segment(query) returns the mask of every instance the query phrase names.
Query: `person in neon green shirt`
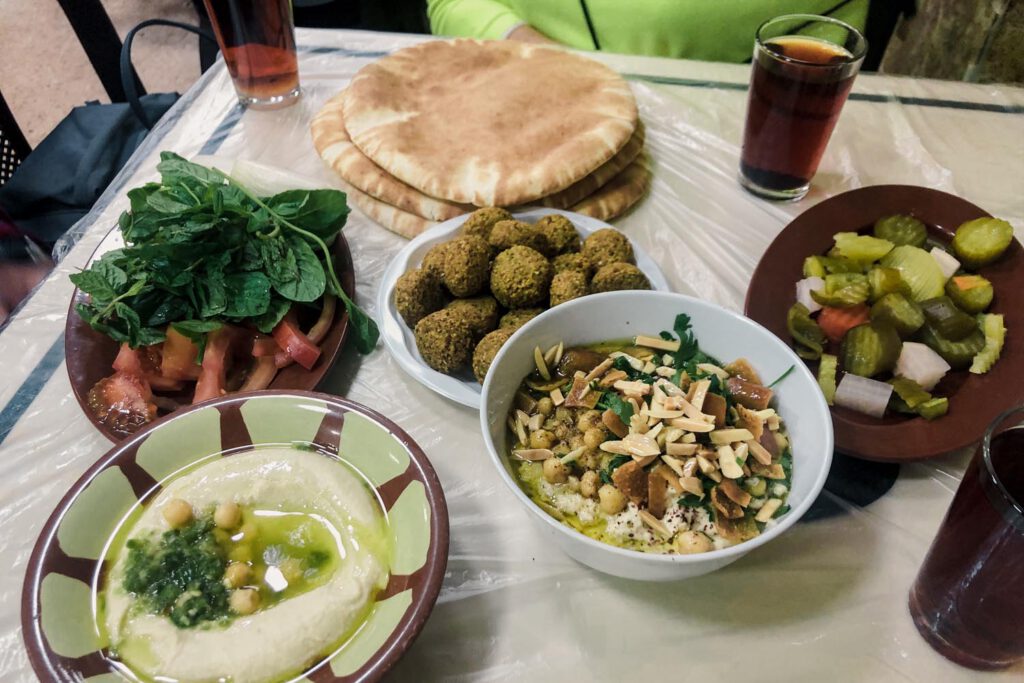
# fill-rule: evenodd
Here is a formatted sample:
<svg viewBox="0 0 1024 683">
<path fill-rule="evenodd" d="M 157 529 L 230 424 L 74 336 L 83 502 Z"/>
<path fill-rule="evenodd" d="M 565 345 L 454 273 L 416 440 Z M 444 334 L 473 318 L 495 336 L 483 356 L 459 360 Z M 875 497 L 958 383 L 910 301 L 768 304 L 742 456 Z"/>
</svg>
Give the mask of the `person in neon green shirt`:
<svg viewBox="0 0 1024 683">
<path fill-rule="evenodd" d="M 870 0 L 683 0 L 428 0 L 428 14 L 433 34 L 491 39 L 509 38 L 537 42 L 553 42 L 577 49 L 743 63 L 750 59 L 756 29 L 763 22 L 775 16 L 792 13 L 827 14 L 863 30 Z"/>
</svg>

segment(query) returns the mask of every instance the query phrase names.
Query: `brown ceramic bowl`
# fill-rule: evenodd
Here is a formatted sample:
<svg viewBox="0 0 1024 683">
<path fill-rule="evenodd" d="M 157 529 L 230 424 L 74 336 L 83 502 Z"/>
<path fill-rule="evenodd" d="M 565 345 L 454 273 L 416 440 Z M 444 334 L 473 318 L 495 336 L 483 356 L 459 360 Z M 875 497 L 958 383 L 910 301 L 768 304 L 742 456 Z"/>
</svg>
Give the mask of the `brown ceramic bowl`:
<svg viewBox="0 0 1024 683">
<path fill-rule="evenodd" d="M 125 438 L 130 433 L 117 430 L 97 420 L 87 404 L 87 393 L 97 382 L 113 373 L 112 364 L 119 350 L 118 343 L 91 328 L 75 311 L 75 306 L 88 298 L 76 288 L 69 307 L 65 332 L 65 356 L 71 387 L 83 411 L 96 428 L 112 441 L 117 442 Z M 333 324 L 320 345 L 321 355 L 312 369 L 307 370 L 296 363 L 281 369 L 267 389 L 308 391 L 314 390 L 339 356 L 348 333 L 349 321 L 344 307 L 339 300 Z M 345 237 L 340 233 L 332 246 L 335 268 L 344 291 L 353 299 L 355 292 L 353 263 Z M 194 384 L 188 384 L 184 392 L 168 395 L 183 404 L 189 404 Z M 90 263 L 107 251 L 110 235 L 90 258 Z M 315 321 L 299 319 L 306 330 Z"/>
<path fill-rule="evenodd" d="M 447 506 L 436 473 L 418 445 L 392 421 L 362 406 L 334 396 L 305 392 L 264 391 L 229 395 L 180 410 L 125 439 L 90 467 L 60 502 L 44 526 L 29 561 L 22 596 L 22 631 L 31 664 L 41 681 L 120 680 L 121 663 L 113 659 L 96 626 L 93 598 L 96 588 L 103 586 L 109 559 L 107 545 L 129 515 L 150 500 L 185 468 L 200 460 L 232 456 L 260 444 L 308 443 L 308 458 L 343 459 L 363 477 L 385 511 L 392 548 L 387 587 L 378 593 L 364 624 L 341 645 L 311 662 L 295 662 L 307 680 L 319 683 L 365 683 L 379 680 L 413 643 L 433 608 L 445 573 L 449 538 Z"/>
<path fill-rule="evenodd" d="M 996 292 L 990 311 L 1003 314 L 1008 335 L 999 361 L 989 373 L 975 376 L 967 371 L 950 372 L 934 390 L 936 395 L 949 397 L 949 414 L 931 422 L 919 417 L 888 414 L 880 420 L 842 407 L 831 408 L 837 451 L 865 459 L 886 462 L 914 461 L 937 456 L 974 444 L 997 415 L 1024 400 L 1024 318 L 1011 302 L 1024 288 L 1024 249 L 1016 239 L 998 261 L 978 271 L 992 282 Z M 833 244 L 833 235 L 838 232 L 867 230 L 881 217 L 896 214 L 911 214 L 927 224 L 931 237 L 948 243 L 957 227 L 965 221 L 990 215 L 984 210 L 956 196 L 924 187 L 881 184 L 850 191 L 821 202 L 792 221 L 769 246 L 754 272 L 746 297 L 744 313 L 790 343 L 785 316 L 794 302 L 794 284 L 802 278 L 802 264 L 807 255 L 824 254 Z M 808 362 L 815 373 L 818 363 Z"/>
</svg>

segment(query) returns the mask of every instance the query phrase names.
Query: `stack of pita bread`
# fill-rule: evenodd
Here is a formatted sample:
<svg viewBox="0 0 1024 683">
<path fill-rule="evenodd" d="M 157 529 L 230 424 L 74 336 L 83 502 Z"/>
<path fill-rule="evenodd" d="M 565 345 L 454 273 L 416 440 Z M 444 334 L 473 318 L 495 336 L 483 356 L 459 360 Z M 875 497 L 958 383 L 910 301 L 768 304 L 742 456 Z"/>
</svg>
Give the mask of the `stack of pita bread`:
<svg viewBox="0 0 1024 683">
<path fill-rule="evenodd" d="M 567 209 L 605 220 L 623 213 L 642 197 L 651 181 L 642 129 L 632 91 L 621 76 L 598 62 L 558 49 L 508 41 L 430 41 L 397 52 L 362 69 L 343 92 L 329 100 L 312 121 L 312 137 L 318 153 L 340 177 L 353 203 L 378 224 L 409 238 L 440 222 L 484 206 L 515 207 L 535 205 Z"/>
</svg>

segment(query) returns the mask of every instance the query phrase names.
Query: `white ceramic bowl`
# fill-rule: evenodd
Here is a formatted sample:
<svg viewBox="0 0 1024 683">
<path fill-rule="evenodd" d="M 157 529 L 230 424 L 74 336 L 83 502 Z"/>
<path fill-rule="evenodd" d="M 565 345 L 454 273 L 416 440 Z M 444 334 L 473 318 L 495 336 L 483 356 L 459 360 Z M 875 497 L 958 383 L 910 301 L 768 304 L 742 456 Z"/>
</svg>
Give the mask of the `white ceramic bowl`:
<svg viewBox="0 0 1024 683">
<path fill-rule="evenodd" d="M 623 291 L 590 296 L 570 301 L 535 318 L 518 330 L 497 354 L 484 383 L 480 416 L 482 429 L 490 456 L 509 489 L 523 504 L 542 531 L 577 561 L 612 575 L 639 580 L 677 580 L 705 574 L 725 566 L 785 532 L 807 511 L 822 489 L 831 464 L 833 449 L 833 434 L 829 410 L 813 376 L 792 350 L 772 333 L 751 320 L 713 304 L 680 294 L 643 291 Z M 547 348 L 561 341 L 570 346 L 671 330 L 677 313 L 690 314 L 693 330 L 702 350 L 726 362 L 745 356 L 768 382 L 793 367 L 792 373 L 774 387 L 778 411 L 788 429 L 793 451 L 793 481 L 788 503 L 792 509 L 758 537 L 732 547 L 694 555 L 658 555 L 623 549 L 594 540 L 557 521 L 533 502 L 516 483 L 506 454 L 510 445 L 506 419 L 516 388 L 534 366 L 533 347 Z"/>
<path fill-rule="evenodd" d="M 470 215 L 466 214 L 442 223 L 426 231 L 408 243 L 391 261 L 383 277 L 378 293 L 377 308 L 382 340 L 394 358 L 405 372 L 425 386 L 446 397 L 470 408 L 479 409 L 481 387 L 468 369 L 459 374 L 447 375 L 432 369 L 425 363 L 416 346 L 413 330 L 406 325 L 397 310 L 393 294 L 398 278 L 411 267 L 418 266 L 431 247 L 454 238 Z M 600 229 L 615 227 L 597 219 L 572 212 L 548 208 L 539 208 L 514 213 L 515 218 L 532 224 L 545 215 L 558 214 L 569 218 L 584 238 Z M 636 264 L 647 276 L 654 290 L 671 291 L 668 283 L 655 261 L 633 241 Z"/>
</svg>

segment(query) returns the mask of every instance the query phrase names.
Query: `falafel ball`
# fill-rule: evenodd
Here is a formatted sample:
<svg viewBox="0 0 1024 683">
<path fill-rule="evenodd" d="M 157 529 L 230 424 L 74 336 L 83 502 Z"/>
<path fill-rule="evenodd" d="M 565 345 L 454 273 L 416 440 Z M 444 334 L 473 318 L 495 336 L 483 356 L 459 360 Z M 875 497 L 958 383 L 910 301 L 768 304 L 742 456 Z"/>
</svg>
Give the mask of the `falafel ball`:
<svg viewBox="0 0 1024 683">
<path fill-rule="evenodd" d="M 421 263 L 421 268 L 433 272 L 440 280 L 443 276 L 443 270 L 445 255 L 451 243 L 449 242 L 442 242 L 431 247 L 425 255 Z"/>
<path fill-rule="evenodd" d="M 511 337 L 515 330 L 510 328 L 502 328 L 493 331 L 486 335 L 475 348 L 472 358 L 472 370 L 478 382 L 483 385 L 487 372 L 497 353 L 506 341 Z"/>
<path fill-rule="evenodd" d="M 468 235 L 480 237 L 485 240 L 489 239 L 492 230 L 495 224 L 499 221 L 513 219 L 513 215 L 505 209 L 492 207 L 478 209 L 470 214 L 466 221 L 462 225 L 462 231 L 464 235 Z"/>
<path fill-rule="evenodd" d="M 445 303 L 444 293 L 439 278 L 431 271 L 422 268 L 409 270 L 397 279 L 395 287 L 395 307 L 403 319 L 410 327 L 414 327 L 421 319 L 430 314 L 441 309 Z"/>
<path fill-rule="evenodd" d="M 552 214 L 543 217 L 535 223 L 535 228 L 545 236 L 548 242 L 551 255 L 555 255 L 581 251 L 581 238 L 575 227 L 568 218 L 559 214 Z"/>
<path fill-rule="evenodd" d="M 507 329 L 516 330 L 530 320 L 544 312 L 544 308 L 523 308 L 509 311 L 502 316 L 499 321 L 499 329 Z"/>
<path fill-rule="evenodd" d="M 593 293 L 623 290 L 651 290 L 650 281 L 642 271 L 634 265 L 621 262 L 607 264 L 595 273 L 591 286 Z"/>
<path fill-rule="evenodd" d="M 469 324 L 475 339 L 479 339 L 496 328 L 498 324 L 499 312 L 499 305 L 492 295 L 482 295 L 473 298 L 457 299 L 448 304 L 445 309 L 453 312 L 460 316 Z"/>
<path fill-rule="evenodd" d="M 490 251 L 486 241 L 479 237 L 467 236 L 451 241 L 444 254 L 443 283 L 454 296 L 462 298 L 475 295 L 485 287 L 490 273 Z"/>
<path fill-rule="evenodd" d="M 587 295 L 589 291 L 587 279 L 584 274 L 576 270 L 566 270 L 555 275 L 552 280 L 550 288 L 550 306 L 554 307 L 567 301 Z"/>
<path fill-rule="evenodd" d="M 550 247 L 546 238 L 534 225 L 516 220 L 502 220 L 495 224 L 490 234 L 489 243 L 496 252 L 500 252 L 521 244 L 546 255 Z"/>
<path fill-rule="evenodd" d="M 586 256 L 593 268 L 599 269 L 608 264 L 617 262 L 632 263 L 634 259 L 632 247 L 628 239 L 620 232 L 612 228 L 606 228 L 597 231 L 592 234 L 583 242 L 582 253 Z"/>
<path fill-rule="evenodd" d="M 583 273 L 586 277 L 590 276 L 592 271 L 591 266 L 588 260 L 582 253 L 576 252 L 571 252 L 558 255 L 551 261 L 555 274 L 568 270 L 575 270 Z"/>
<path fill-rule="evenodd" d="M 518 245 L 501 252 L 495 259 L 490 278 L 491 291 L 497 300 L 507 308 L 525 308 L 538 306 L 546 302 L 553 273 L 551 265 L 541 253 L 527 246 Z"/>
<path fill-rule="evenodd" d="M 451 311 L 443 309 L 426 316 L 417 323 L 414 332 L 417 348 L 427 365 L 440 372 L 451 374 L 461 369 L 469 362 L 472 355 L 474 339 L 470 326 L 464 318 Z"/>
</svg>

